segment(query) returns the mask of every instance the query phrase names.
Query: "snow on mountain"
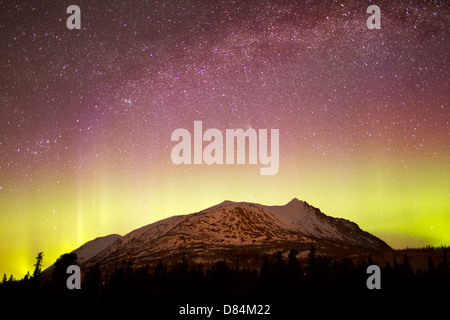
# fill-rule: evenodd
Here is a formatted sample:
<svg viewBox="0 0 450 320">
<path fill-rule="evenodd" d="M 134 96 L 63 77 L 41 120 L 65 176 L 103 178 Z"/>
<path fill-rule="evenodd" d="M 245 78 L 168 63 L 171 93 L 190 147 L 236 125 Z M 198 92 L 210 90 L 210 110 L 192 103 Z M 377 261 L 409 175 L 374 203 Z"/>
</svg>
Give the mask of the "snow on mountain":
<svg viewBox="0 0 450 320">
<path fill-rule="evenodd" d="M 390 247 L 381 240 L 362 230 L 354 223 L 344 219 L 330 217 L 303 201 L 294 199 L 283 206 L 267 206 L 254 203 L 225 201 L 214 206 L 193 214 L 174 216 L 137 229 L 119 238 L 90 259 L 84 259 L 86 266 L 91 266 L 96 263 L 112 266 L 116 265 L 123 261 L 130 261 L 136 266 L 154 263 L 161 259 L 169 259 L 186 252 L 198 261 L 204 261 L 210 259 L 221 259 L 233 252 L 257 252 L 261 254 L 270 251 L 291 248 L 306 250 L 313 243 L 325 251 L 330 251 L 342 248 L 348 250 L 386 249 Z"/>
<path fill-rule="evenodd" d="M 295 198 L 287 204 L 283 206 L 267 206 L 268 209 L 275 213 L 278 219 L 285 223 L 295 230 L 302 233 L 307 236 L 317 238 L 341 241 L 358 244 L 367 242 L 367 245 L 377 247 L 385 243 L 368 233 L 360 229 L 356 223 L 340 218 L 336 218 L 330 217 L 322 213 L 319 209 L 309 205 L 307 202 L 301 201 Z"/>
<path fill-rule="evenodd" d="M 103 237 L 99 237 L 86 243 L 80 247 L 71 252 L 77 253 L 77 263 L 81 264 L 96 255 L 114 242 L 122 236 L 116 234 L 112 234 Z"/>
<path fill-rule="evenodd" d="M 114 242 L 122 236 L 115 234 L 110 234 L 110 235 L 99 237 L 87 242 L 78 248 L 72 251 L 71 253 L 77 253 L 77 264 L 81 265 L 81 264 L 95 256 Z M 50 275 L 55 265 L 51 265 L 46 269 L 43 272 L 44 277 Z"/>
</svg>

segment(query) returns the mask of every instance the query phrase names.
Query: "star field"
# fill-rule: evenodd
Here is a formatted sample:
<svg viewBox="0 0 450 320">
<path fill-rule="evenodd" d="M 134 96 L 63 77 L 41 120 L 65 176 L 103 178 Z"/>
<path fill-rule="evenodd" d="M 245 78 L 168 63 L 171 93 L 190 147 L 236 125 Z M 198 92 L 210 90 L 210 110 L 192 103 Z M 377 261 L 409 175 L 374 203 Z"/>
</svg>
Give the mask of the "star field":
<svg viewBox="0 0 450 320">
<path fill-rule="evenodd" d="M 194 212 L 225 200 L 252 201 L 267 204 L 283 204 L 295 197 L 307 201 L 329 215 L 351 219 L 395 248 L 448 244 L 450 179 L 449 46 L 449 5 L 444 1 L 376 1 L 381 10 L 381 30 L 368 30 L 366 8 L 373 2 L 343 1 L 136 1 L 127 2 L 109 1 L 75 1 L 81 10 L 81 30 L 69 30 L 66 26 L 68 3 L 48 1 L 8 1 L 0 6 L 0 213 L 2 224 L 0 228 L 0 272 L 20 273 L 30 269 L 37 252 L 44 251 L 49 265 L 60 255 L 95 237 L 111 233 L 124 234 L 136 228 L 169 216 Z M 175 165 L 170 161 L 171 133 L 178 128 L 192 129 L 195 120 L 202 120 L 204 128 L 276 128 L 280 130 L 280 170 L 276 176 L 260 177 L 257 167 L 249 165 L 221 166 Z"/>
</svg>

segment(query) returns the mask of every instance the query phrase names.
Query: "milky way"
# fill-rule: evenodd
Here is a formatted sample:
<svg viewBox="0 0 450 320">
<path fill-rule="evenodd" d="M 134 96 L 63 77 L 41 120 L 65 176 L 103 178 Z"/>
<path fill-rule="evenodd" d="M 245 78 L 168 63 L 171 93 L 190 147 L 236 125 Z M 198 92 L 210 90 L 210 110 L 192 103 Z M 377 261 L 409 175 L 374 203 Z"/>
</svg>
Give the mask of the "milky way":
<svg viewBox="0 0 450 320">
<path fill-rule="evenodd" d="M 169 216 L 197 211 L 225 200 L 248 201 L 270 204 L 283 204 L 297 196 L 330 215 L 350 219 L 395 247 L 449 244 L 450 210 L 449 50 L 449 5 L 444 1 L 376 1 L 381 10 L 381 29 L 369 30 L 366 25 L 368 2 L 346 1 L 199 1 L 74 1 L 81 9 L 81 29 L 69 30 L 66 25 L 68 4 L 51 1 L 7 1 L 1 3 L 0 34 L 0 207 L 1 273 L 23 273 L 32 268 L 32 262 L 37 252 L 44 251 L 48 265 L 59 255 L 95 237 L 111 233 L 125 234 L 133 229 Z M 197 119 L 209 128 L 280 129 L 280 168 L 276 176 L 259 176 L 259 165 L 174 165 L 170 158 L 172 132 L 178 128 L 192 129 Z"/>
</svg>

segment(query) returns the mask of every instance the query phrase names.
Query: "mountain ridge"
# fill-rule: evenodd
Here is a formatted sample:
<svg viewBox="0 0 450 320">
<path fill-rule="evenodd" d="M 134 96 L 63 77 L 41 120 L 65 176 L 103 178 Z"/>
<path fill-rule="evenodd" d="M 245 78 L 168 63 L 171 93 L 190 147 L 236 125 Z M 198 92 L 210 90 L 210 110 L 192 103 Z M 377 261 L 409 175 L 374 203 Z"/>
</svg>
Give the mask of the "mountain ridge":
<svg viewBox="0 0 450 320">
<path fill-rule="evenodd" d="M 130 262 L 136 267 L 155 264 L 160 260 L 175 261 L 182 255 L 188 255 L 194 262 L 205 263 L 223 259 L 243 259 L 249 261 L 250 256 L 267 254 L 276 251 L 285 251 L 293 248 L 301 252 L 307 250 L 312 245 L 316 246 L 319 252 L 333 252 L 342 251 L 350 253 L 371 250 L 391 249 L 385 242 L 365 231 L 361 230 L 357 224 L 346 219 L 330 217 L 306 202 L 295 198 L 283 206 L 269 206 L 248 202 L 235 202 L 227 200 L 198 212 L 185 215 L 177 215 L 160 220 L 132 231 L 119 238 L 82 264 L 86 267 L 91 267 L 97 263 L 111 268 L 124 261 Z"/>
<path fill-rule="evenodd" d="M 85 243 L 76 249 L 70 252 L 76 254 L 77 258 L 76 263 L 80 265 L 87 261 L 96 255 L 121 237 L 121 235 L 117 234 L 109 234 L 109 235 L 97 237 L 96 238 Z M 43 271 L 44 278 L 52 273 L 54 268 L 54 264 L 52 264 Z"/>
</svg>

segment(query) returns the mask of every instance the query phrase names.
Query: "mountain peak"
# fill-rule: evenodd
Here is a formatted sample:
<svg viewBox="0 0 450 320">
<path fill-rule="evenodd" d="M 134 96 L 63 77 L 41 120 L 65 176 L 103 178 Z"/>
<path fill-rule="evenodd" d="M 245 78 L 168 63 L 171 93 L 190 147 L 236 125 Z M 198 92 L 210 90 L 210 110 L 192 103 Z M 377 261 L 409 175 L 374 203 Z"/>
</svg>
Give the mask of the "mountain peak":
<svg viewBox="0 0 450 320">
<path fill-rule="evenodd" d="M 271 206 L 247 202 L 236 202 L 228 200 L 199 212 L 167 218 L 135 230 L 122 237 L 90 259 L 85 262 L 86 266 L 92 266 L 98 263 L 112 267 L 124 260 L 131 261 L 137 266 L 143 266 L 164 259 L 174 262 L 186 253 L 196 262 L 210 262 L 228 256 L 239 257 L 246 261 L 254 254 L 265 254 L 279 249 L 294 248 L 300 252 L 308 249 L 313 243 L 324 251 L 335 252 L 339 251 L 352 252 L 360 250 L 389 248 L 383 241 L 361 230 L 354 224 L 343 219 L 328 217 L 318 209 L 299 199 L 295 198 L 285 205 Z"/>
<path fill-rule="evenodd" d="M 225 206 L 243 204 L 251 204 L 251 202 L 241 201 L 242 202 L 237 201 L 225 200 L 224 201 L 218 204 L 217 206 Z M 284 205 L 286 206 L 299 205 L 303 205 L 306 203 L 303 201 L 298 199 L 298 198 L 294 198 Z"/>
<path fill-rule="evenodd" d="M 297 198 L 294 198 L 285 205 L 295 205 L 301 204 L 305 203 Z"/>
<path fill-rule="evenodd" d="M 226 200 L 222 202 L 218 205 L 233 205 L 237 203 L 235 202 L 230 200 Z"/>
</svg>

